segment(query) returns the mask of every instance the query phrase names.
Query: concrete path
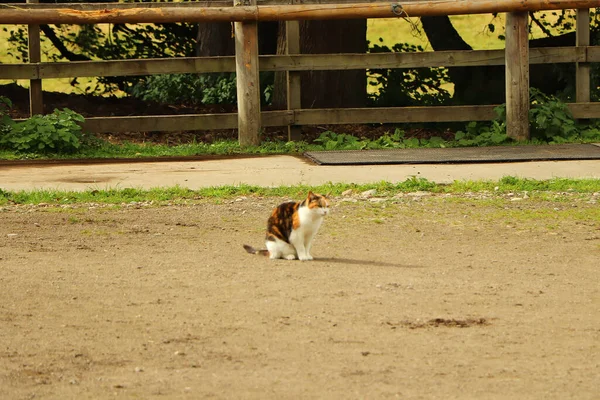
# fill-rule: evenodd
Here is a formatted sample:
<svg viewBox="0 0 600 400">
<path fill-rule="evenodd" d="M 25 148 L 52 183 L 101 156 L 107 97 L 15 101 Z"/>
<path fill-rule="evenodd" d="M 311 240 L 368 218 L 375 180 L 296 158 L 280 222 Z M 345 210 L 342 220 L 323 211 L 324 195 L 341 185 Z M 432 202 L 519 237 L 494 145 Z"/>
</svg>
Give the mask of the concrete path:
<svg viewBox="0 0 600 400">
<path fill-rule="evenodd" d="M 455 180 L 496 180 L 506 176 L 514 176 L 538 179 L 548 179 L 557 177 L 574 178 L 600 178 L 600 160 L 581 161 L 528 162 L 490 164 L 438 164 L 359 166 L 319 166 L 295 156 L 268 156 L 261 157 L 198 161 L 118 163 L 50 165 L 33 164 L 24 165 L 0 164 L 0 189 L 11 191 L 43 189 L 54 189 L 80 191 L 91 189 L 168 187 L 177 185 L 193 189 L 213 186 L 246 184 L 267 187 L 271 186 L 300 184 L 317 185 L 329 182 L 368 183 L 383 181 L 398 182 L 417 176 L 439 183 L 449 183 Z"/>
</svg>

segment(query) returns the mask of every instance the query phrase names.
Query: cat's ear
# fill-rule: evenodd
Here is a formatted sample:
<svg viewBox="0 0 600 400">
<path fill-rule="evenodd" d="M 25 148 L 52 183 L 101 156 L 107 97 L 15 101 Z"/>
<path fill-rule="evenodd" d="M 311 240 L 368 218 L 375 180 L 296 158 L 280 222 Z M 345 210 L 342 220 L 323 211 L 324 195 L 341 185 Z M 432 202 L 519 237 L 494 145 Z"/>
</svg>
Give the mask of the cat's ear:
<svg viewBox="0 0 600 400">
<path fill-rule="evenodd" d="M 308 194 L 307 198 L 308 197 L 310 199 L 314 198 L 315 197 L 316 197 L 312 191 L 309 191 Z"/>
</svg>

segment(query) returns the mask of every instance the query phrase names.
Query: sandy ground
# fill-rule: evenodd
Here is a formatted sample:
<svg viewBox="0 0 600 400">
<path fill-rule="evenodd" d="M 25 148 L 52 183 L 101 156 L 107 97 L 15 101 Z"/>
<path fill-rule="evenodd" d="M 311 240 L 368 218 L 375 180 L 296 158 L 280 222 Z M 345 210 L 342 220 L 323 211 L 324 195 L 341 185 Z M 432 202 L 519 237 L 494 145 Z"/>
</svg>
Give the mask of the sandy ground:
<svg viewBox="0 0 600 400">
<path fill-rule="evenodd" d="M 600 382 L 600 216 L 597 195 L 574 196 L 551 201 L 424 196 L 417 194 L 388 202 L 339 200 L 316 238 L 312 262 L 272 260 L 244 253 L 242 243 L 261 245 L 266 215 L 281 199 L 242 198 L 217 204 L 202 201 L 186 205 L 131 204 L 116 208 L 91 205 L 69 207 L 5 206 L 0 211 L 0 399 L 202 398 L 229 399 L 333 399 L 418 398 L 597 399 Z"/>
</svg>

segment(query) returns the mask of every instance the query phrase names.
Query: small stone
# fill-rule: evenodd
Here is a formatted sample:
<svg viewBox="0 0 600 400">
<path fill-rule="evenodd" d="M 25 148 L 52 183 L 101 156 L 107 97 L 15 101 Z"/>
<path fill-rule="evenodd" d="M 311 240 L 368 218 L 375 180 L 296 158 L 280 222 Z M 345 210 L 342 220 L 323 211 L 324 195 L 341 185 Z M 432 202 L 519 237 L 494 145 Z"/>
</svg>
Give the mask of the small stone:
<svg viewBox="0 0 600 400">
<path fill-rule="evenodd" d="M 510 201 L 522 201 L 523 199 L 524 198 L 514 197 L 510 199 L 512 200 Z"/>
<path fill-rule="evenodd" d="M 406 195 L 410 196 L 415 197 L 420 197 L 431 196 L 432 194 L 433 193 L 422 191 L 419 191 L 415 192 L 411 192 Z"/>
<path fill-rule="evenodd" d="M 13 238 L 18 236 L 18 234 L 12 233 L 11 233 L 6 235 L 8 236 L 6 237 Z"/>
<path fill-rule="evenodd" d="M 240 202 L 246 200 L 247 198 L 246 196 L 242 196 L 235 199 L 236 202 Z"/>
<path fill-rule="evenodd" d="M 342 196 L 346 196 L 345 197 L 352 195 L 353 191 L 352 189 L 349 189 L 342 192 Z"/>
<path fill-rule="evenodd" d="M 361 196 L 365 198 L 368 198 L 373 196 L 377 193 L 376 189 L 370 189 L 372 190 L 368 190 L 361 193 Z"/>
<path fill-rule="evenodd" d="M 136 367 L 134 371 L 137 373 L 143 372 L 144 370 L 144 369 L 140 367 Z"/>
</svg>

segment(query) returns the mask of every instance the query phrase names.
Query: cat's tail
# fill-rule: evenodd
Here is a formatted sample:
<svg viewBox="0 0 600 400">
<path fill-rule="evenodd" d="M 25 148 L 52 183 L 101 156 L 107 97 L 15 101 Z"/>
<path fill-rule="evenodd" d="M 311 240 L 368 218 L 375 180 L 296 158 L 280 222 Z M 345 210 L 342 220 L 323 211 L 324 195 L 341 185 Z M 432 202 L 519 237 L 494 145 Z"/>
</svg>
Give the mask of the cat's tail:
<svg viewBox="0 0 600 400">
<path fill-rule="evenodd" d="M 249 245 L 243 245 L 244 249 L 249 253 L 252 254 L 256 254 L 265 256 L 269 256 L 269 251 L 265 249 L 259 250 Z"/>
</svg>

